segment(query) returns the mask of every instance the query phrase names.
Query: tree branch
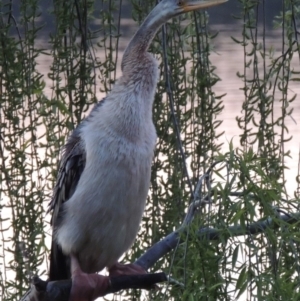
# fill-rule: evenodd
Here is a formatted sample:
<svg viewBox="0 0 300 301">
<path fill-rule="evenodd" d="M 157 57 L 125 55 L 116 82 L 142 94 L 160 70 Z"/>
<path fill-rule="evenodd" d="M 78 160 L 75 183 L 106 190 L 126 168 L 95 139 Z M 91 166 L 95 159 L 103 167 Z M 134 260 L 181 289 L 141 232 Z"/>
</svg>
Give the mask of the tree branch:
<svg viewBox="0 0 300 301">
<path fill-rule="evenodd" d="M 134 262 L 146 270 L 153 266 L 160 259 L 172 250 L 176 248 L 179 244 L 184 242 L 184 235 L 180 235 L 187 232 L 189 226 L 193 220 L 198 208 L 210 202 L 210 195 L 202 196 L 201 195 L 203 181 L 206 185 L 209 181 L 212 168 L 220 162 L 215 162 L 199 180 L 194 191 L 194 200 L 189 207 L 182 223 L 178 229 L 168 235 L 163 239 L 156 243 Z M 300 221 L 300 211 L 292 214 L 283 213 L 273 218 L 270 217 L 262 219 L 247 226 L 243 226 L 239 225 L 231 226 L 225 229 L 217 229 L 208 227 L 199 229 L 198 234 L 199 239 L 216 240 L 225 235 L 229 237 L 263 233 L 267 228 L 274 229 L 278 229 L 284 224 L 293 224 Z M 49 282 L 43 281 L 35 276 L 30 290 L 24 295 L 20 301 L 63 301 L 68 300 L 72 282 L 71 280 Z M 158 283 L 167 281 L 165 273 L 152 274 L 114 277 L 110 278 L 110 285 L 106 293 L 111 293 L 130 288 L 134 289 L 138 288 L 143 289 L 148 289 Z M 278 210 L 278 213 L 283 211 Z"/>
<path fill-rule="evenodd" d="M 39 277 L 34 277 L 32 282 L 31 289 L 24 295 L 20 301 L 68 301 L 72 284 L 72 280 L 53 281 L 49 282 L 41 280 Z M 111 277 L 110 280 L 110 284 L 105 294 L 114 293 L 126 289 L 148 289 L 152 287 L 157 283 L 163 282 L 167 280 L 165 273 L 158 273 L 154 274 L 136 275 Z"/>
<path fill-rule="evenodd" d="M 269 218 L 250 224 L 249 226 L 243 227 L 239 225 L 231 226 L 226 229 L 205 228 L 199 229 L 199 239 L 215 240 L 219 239 L 221 235 L 227 235 L 231 237 L 248 235 L 251 234 L 253 235 L 265 232 L 266 228 L 275 229 L 280 228 L 279 220 L 288 224 L 292 224 L 296 223 L 300 221 L 300 212 L 292 214 L 282 214 L 278 216 L 275 220 L 269 217 Z M 180 243 L 185 242 L 180 239 L 185 235 L 179 235 L 180 233 L 184 233 L 186 229 L 179 228 L 181 229 L 171 233 L 162 240 L 153 245 L 147 252 L 138 259 L 135 263 L 143 267 L 151 267 L 161 258 L 176 247 Z"/>
<path fill-rule="evenodd" d="M 67 301 L 71 287 L 71 280 L 58 281 L 52 282 L 46 282 L 41 280 L 35 276 L 31 289 L 24 295 L 20 301 Z M 300 212 L 292 214 L 281 214 L 275 219 L 269 218 L 253 223 L 246 227 L 239 226 L 231 226 L 227 228 L 225 233 L 231 237 L 253 234 L 253 235 L 265 232 L 266 228 L 276 229 L 280 228 L 280 222 L 283 222 L 287 224 L 293 224 L 300 221 Z M 162 240 L 155 244 L 143 254 L 140 258 L 135 261 L 135 264 L 139 265 L 145 269 L 152 267 L 155 263 L 182 242 L 180 233 L 185 231 L 187 226 L 171 233 Z M 167 280 L 167 279 L 164 273 L 157 273 L 157 274 L 111 277 L 111 285 L 107 293 L 111 293 L 130 288 L 142 288 L 146 289 L 152 286 L 156 283 L 159 283 Z M 224 229 L 204 228 L 199 229 L 199 239 L 218 240 L 222 234 L 224 236 Z"/>
</svg>

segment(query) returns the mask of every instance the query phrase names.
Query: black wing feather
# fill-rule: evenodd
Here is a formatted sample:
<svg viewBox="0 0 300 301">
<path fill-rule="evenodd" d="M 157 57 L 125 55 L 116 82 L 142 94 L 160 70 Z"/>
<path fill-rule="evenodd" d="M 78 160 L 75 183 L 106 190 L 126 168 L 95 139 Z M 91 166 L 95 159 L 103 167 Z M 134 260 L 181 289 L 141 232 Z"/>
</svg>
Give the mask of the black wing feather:
<svg viewBox="0 0 300 301">
<path fill-rule="evenodd" d="M 86 159 L 86 152 L 80 134 L 80 130 L 83 124 L 89 120 L 98 110 L 103 105 L 105 98 L 96 104 L 90 114 L 72 133 L 63 149 L 63 154 L 59 169 L 57 182 L 55 186 L 52 199 L 49 205 L 49 211 L 53 211 L 51 223 L 54 232 L 63 217 L 62 204 L 68 200 L 72 196 L 76 189 L 79 180 L 85 167 Z M 70 278 L 70 270 L 69 257 L 64 255 L 59 245 L 55 241 L 53 236 L 52 241 L 50 260 L 50 266 L 49 279 L 50 281 L 61 280 Z"/>
<path fill-rule="evenodd" d="M 76 189 L 77 185 L 85 166 L 85 151 L 79 135 L 79 128 L 73 132 L 64 148 L 63 155 L 58 175 L 58 179 L 54 190 L 53 197 L 49 205 L 49 210 L 53 210 L 52 220 L 51 223 L 54 231 L 58 226 L 63 215 L 62 210 L 62 204 L 68 200 L 73 194 Z M 69 258 L 63 254 L 59 245 L 55 242 L 54 238 L 52 238 L 49 279 L 50 281 L 61 280 L 70 278 L 70 269 Z"/>
</svg>

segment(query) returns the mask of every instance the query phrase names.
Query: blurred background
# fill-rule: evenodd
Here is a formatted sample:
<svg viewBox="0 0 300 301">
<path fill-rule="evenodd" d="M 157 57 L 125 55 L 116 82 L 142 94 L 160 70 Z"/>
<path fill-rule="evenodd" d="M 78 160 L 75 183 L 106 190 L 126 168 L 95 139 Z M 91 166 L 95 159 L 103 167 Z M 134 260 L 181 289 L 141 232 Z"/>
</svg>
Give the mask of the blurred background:
<svg viewBox="0 0 300 301">
<path fill-rule="evenodd" d="M 132 249 L 123 260 L 131 262 L 151 246 L 181 225 L 190 203 L 195 201 L 194 193 L 200 178 L 216 160 L 221 162 L 209 172 L 210 185 L 202 185 L 198 195 L 199 199 L 208 199 L 211 204 L 201 207 L 176 250 L 158 262 L 152 271 L 163 270 L 181 285 L 167 284 L 154 292 L 128 291 L 107 297 L 111 300 L 300 300 L 299 236 L 297 223 L 290 224 L 280 220 L 280 214 L 292 215 L 299 213 L 299 184 L 300 60 L 300 0 L 231 0 L 208 10 L 185 15 L 171 21 L 159 31 L 150 49 L 160 63 L 161 78 L 158 84 L 153 111 L 158 136 L 147 208 L 138 238 Z M 19 300 L 29 287 L 31 277 L 36 274 L 47 280 L 48 258 L 51 239 L 50 214 L 46 214 L 56 177 L 61 148 L 70 132 L 109 91 L 120 74 L 120 63 L 124 49 L 141 22 L 155 5 L 156 1 L 90 0 L 47 1 L 43 0 L 0 1 L 0 162 L 1 168 L 0 197 L 0 295 L 3 300 Z M 248 226 L 271 218 L 274 224 L 263 233 L 254 235 L 247 233 Z M 220 240 L 199 239 L 198 231 L 210 227 L 220 232 Z M 241 227 L 245 235 L 239 236 L 228 227 Z"/>
</svg>

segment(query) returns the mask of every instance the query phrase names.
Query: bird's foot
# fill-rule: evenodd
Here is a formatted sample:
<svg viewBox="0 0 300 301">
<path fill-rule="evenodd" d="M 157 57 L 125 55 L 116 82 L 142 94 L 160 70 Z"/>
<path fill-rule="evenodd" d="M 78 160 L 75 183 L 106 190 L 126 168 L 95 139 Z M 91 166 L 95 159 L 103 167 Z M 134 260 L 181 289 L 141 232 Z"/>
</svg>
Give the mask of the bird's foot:
<svg viewBox="0 0 300 301">
<path fill-rule="evenodd" d="M 69 301 L 92 301 L 99 297 L 103 296 L 106 294 L 109 284 L 109 277 L 96 274 L 88 274 L 83 273 L 77 274 L 72 276 L 72 286 Z"/>
<path fill-rule="evenodd" d="M 96 274 L 87 274 L 83 272 L 80 267 L 76 257 L 72 256 L 71 257 L 72 283 L 72 287 L 71 289 L 69 301 L 92 301 L 97 298 L 105 295 L 110 284 L 109 277 Z"/>
<path fill-rule="evenodd" d="M 108 269 L 109 273 L 109 276 L 112 277 L 124 275 L 140 275 L 147 274 L 147 270 L 146 272 L 141 266 L 134 264 L 126 264 L 116 263 Z"/>
</svg>

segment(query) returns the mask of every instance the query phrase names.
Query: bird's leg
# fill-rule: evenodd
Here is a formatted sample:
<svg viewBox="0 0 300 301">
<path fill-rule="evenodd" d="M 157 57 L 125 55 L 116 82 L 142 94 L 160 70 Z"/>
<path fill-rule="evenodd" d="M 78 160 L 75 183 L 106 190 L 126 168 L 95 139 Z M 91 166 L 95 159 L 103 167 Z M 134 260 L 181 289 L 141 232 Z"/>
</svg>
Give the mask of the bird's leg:
<svg viewBox="0 0 300 301">
<path fill-rule="evenodd" d="M 116 263 L 108 269 L 110 277 L 112 276 L 129 275 L 136 275 L 147 274 L 147 270 L 146 272 L 141 266 L 134 264 L 126 264 Z"/>
<path fill-rule="evenodd" d="M 72 282 L 72 286 L 69 301 L 91 301 L 101 296 L 104 296 L 106 292 L 109 285 L 109 277 L 96 274 L 88 274 L 84 273 L 81 269 L 77 258 L 75 255 L 71 255 L 71 264 Z"/>
</svg>

